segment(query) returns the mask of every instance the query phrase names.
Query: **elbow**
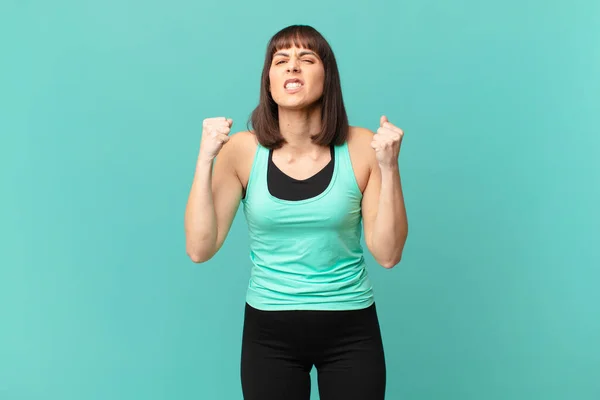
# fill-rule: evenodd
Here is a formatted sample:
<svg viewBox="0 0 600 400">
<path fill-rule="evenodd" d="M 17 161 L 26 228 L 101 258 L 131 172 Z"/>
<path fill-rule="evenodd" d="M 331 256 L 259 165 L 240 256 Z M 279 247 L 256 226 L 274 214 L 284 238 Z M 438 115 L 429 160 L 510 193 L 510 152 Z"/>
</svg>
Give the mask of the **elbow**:
<svg viewBox="0 0 600 400">
<path fill-rule="evenodd" d="M 394 253 L 396 254 L 388 254 L 385 256 L 381 256 L 376 259 L 379 264 L 384 268 L 387 269 L 391 269 L 393 268 L 401 262 L 403 251 L 403 246 L 402 246 L 395 252 Z"/>
<path fill-rule="evenodd" d="M 371 253 L 374 257 L 375 261 L 385 269 L 392 269 L 401 262 L 403 252 L 401 247 L 400 249 L 392 252 L 387 252 L 387 254 L 381 254 L 381 252 L 376 249 L 371 250 Z"/>
<path fill-rule="evenodd" d="M 391 256 L 391 257 L 386 259 L 382 259 L 380 263 L 382 267 L 386 268 L 387 269 L 391 269 L 400 263 L 402 258 L 403 253 L 407 235 L 405 234 L 402 240 L 401 244 L 399 244 L 396 250 L 396 254 L 392 255 Z"/>
<path fill-rule="evenodd" d="M 186 253 L 192 262 L 199 264 L 210 260 L 216 253 L 214 239 L 212 240 L 208 237 L 188 234 L 186 233 L 185 247 Z"/>
<path fill-rule="evenodd" d="M 191 261 L 197 264 L 203 263 L 208 261 L 212 258 L 214 254 L 209 252 L 204 251 L 200 251 L 196 249 L 186 248 L 186 252 Z"/>
<path fill-rule="evenodd" d="M 195 253 L 187 252 L 188 256 L 192 262 L 198 264 L 208 261 L 210 259 L 207 257 L 203 257 L 202 255 Z"/>
<path fill-rule="evenodd" d="M 400 263 L 401 259 L 401 256 L 394 258 L 380 261 L 379 263 L 383 268 L 387 269 L 391 269 Z"/>
<path fill-rule="evenodd" d="M 394 254 L 383 255 L 372 252 L 371 252 L 374 257 L 374 258 L 378 265 L 379 265 L 386 269 L 391 269 L 400 263 L 402 254 L 400 253 L 393 255 Z"/>
<path fill-rule="evenodd" d="M 367 241 L 367 245 L 376 262 L 384 268 L 387 269 L 392 269 L 401 262 L 402 257 L 407 237 L 407 233 L 405 232 L 401 239 L 395 245 L 389 244 L 383 244 L 377 241 Z"/>
</svg>

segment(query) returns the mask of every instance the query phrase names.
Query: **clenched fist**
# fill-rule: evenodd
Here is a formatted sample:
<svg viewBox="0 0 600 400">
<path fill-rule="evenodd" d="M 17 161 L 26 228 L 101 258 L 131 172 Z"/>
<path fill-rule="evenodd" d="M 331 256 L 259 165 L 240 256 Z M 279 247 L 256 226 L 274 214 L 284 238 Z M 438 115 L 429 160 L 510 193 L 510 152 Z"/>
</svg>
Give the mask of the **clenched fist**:
<svg viewBox="0 0 600 400">
<path fill-rule="evenodd" d="M 390 123 L 385 115 L 380 118 L 380 126 L 375 134 L 371 143 L 371 147 L 376 151 L 376 157 L 380 167 L 393 167 L 397 166 L 400 147 L 404 133 L 403 130 Z"/>
<path fill-rule="evenodd" d="M 213 160 L 217 155 L 223 146 L 229 139 L 228 133 L 229 135 L 233 121 L 224 117 L 218 117 L 214 118 L 208 118 L 203 121 L 203 127 L 200 148 L 200 157 L 206 160 Z"/>
</svg>

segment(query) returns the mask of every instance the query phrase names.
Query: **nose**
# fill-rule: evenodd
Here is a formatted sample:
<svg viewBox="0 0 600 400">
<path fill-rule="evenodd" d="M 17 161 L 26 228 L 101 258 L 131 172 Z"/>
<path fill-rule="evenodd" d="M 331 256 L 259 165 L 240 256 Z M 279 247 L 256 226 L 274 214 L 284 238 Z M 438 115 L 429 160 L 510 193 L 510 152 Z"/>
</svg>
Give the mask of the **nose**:
<svg viewBox="0 0 600 400">
<path fill-rule="evenodd" d="M 298 60 L 294 59 L 293 61 L 290 61 L 289 65 L 288 63 L 287 71 L 289 72 L 294 71 L 292 72 L 297 72 L 299 71 Z"/>
</svg>

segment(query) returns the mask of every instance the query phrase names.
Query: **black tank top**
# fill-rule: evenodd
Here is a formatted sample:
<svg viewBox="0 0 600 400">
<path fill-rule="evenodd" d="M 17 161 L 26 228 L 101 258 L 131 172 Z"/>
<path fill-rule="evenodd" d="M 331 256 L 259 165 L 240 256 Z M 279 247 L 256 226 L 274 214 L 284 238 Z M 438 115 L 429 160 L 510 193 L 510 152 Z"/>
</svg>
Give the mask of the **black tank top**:
<svg viewBox="0 0 600 400">
<path fill-rule="evenodd" d="M 274 196 L 283 200 L 302 200 L 317 196 L 327 188 L 332 178 L 334 169 L 334 160 L 335 154 L 333 144 L 330 148 L 331 161 L 327 165 L 314 175 L 304 180 L 298 180 L 289 176 L 279 169 L 274 163 L 272 159 L 273 150 L 269 150 L 268 166 L 267 171 L 267 184 L 269 192 Z"/>
</svg>

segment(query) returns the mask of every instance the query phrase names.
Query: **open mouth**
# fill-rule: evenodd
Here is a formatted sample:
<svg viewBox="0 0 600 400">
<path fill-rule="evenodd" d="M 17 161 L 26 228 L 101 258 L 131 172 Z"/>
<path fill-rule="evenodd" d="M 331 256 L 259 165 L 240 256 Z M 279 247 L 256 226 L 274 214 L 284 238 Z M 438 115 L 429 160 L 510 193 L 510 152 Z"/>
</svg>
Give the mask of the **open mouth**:
<svg viewBox="0 0 600 400">
<path fill-rule="evenodd" d="M 301 79 L 293 78 L 295 79 L 289 79 L 285 81 L 284 86 L 285 90 L 289 92 L 293 92 L 297 91 L 301 88 L 303 87 L 304 83 Z"/>
</svg>

